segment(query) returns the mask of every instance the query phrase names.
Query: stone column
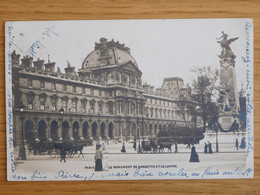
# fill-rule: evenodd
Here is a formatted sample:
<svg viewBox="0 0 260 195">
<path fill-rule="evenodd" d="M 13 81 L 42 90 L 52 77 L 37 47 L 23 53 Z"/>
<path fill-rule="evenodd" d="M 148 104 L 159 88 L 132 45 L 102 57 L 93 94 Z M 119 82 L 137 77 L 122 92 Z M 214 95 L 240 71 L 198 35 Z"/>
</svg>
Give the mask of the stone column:
<svg viewBox="0 0 260 195">
<path fill-rule="evenodd" d="M 59 120 L 58 123 L 58 139 L 61 139 L 62 137 L 62 120 Z"/>
<path fill-rule="evenodd" d="M 130 120 L 129 125 L 129 136 L 132 137 L 132 122 Z"/>
<path fill-rule="evenodd" d="M 105 130 L 105 136 L 108 137 L 109 137 L 109 132 L 108 134 L 109 128 L 109 126 L 108 119 L 105 123 L 105 127 L 106 125 Z"/>
<path fill-rule="evenodd" d="M 80 139 L 81 138 L 83 138 L 83 122 L 82 124 L 83 120 L 81 118 L 79 121 L 79 130 L 78 131 Z"/>
<path fill-rule="evenodd" d="M 100 136 L 101 138 L 101 124 L 99 120 L 97 123 L 97 129 L 96 130 L 98 139 Z"/>
<path fill-rule="evenodd" d="M 48 140 L 50 137 L 50 124 L 51 126 L 50 122 L 51 122 L 50 118 L 47 118 L 46 130 L 45 134 L 46 132 L 46 139 Z"/>
<path fill-rule="evenodd" d="M 34 127 L 33 128 L 35 136 L 35 140 L 37 138 L 39 138 L 38 128 L 38 124 L 39 120 L 36 116 L 34 119 Z"/>
<path fill-rule="evenodd" d="M 120 137 L 124 136 L 123 135 L 121 124 L 120 120 L 118 123 L 118 129 L 120 133 L 119 134 Z"/>
<path fill-rule="evenodd" d="M 73 136 L 73 128 L 71 124 L 69 124 L 68 133 L 68 139 L 72 138 Z"/>
<path fill-rule="evenodd" d="M 89 126 L 88 133 L 89 131 L 89 137 L 93 137 L 92 132 L 92 121 L 91 118 L 88 122 Z"/>
</svg>

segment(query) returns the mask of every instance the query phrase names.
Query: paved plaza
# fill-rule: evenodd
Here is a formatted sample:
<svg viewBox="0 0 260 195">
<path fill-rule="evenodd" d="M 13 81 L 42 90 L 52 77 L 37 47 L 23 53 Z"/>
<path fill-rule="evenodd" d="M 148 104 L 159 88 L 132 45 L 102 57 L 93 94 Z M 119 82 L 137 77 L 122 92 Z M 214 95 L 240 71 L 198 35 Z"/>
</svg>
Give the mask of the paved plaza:
<svg viewBox="0 0 260 195">
<path fill-rule="evenodd" d="M 219 144 L 219 151 L 221 152 L 210 154 L 204 154 L 204 145 L 200 144 L 195 145 L 198 153 L 200 162 L 198 163 L 189 163 L 191 149 L 187 148 L 187 145 L 179 144 L 177 153 L 174 152 L 174 145 L 172 148 L 173 152 L 155 153 L 137 153 L 133 148 L 133 143 L 125 143 L 126 149 L 126 153 L 121 153 L 122 143 L 118 143 L 116 144 L 111 141 L 109 144 L 105 144 L 105 149 L 104 156 L 107 156 L 107 163 L 109 167 L 107 172 L 111 172 L 119 170 L 126 170 L 131 171 L 136 166 L 144 166 L 152 168 L 154 166 L 166 166 L 174 168 L 184 167 L 187 172 L 195 170 L 198 171 L 202 171 L 206 169 L 210 166 L 213 166 L 215 170 L 223 168 L 232 170 L 237 167 L 242 168 L 245 166 L 246 155 L 245 150 L 237 150 L 233 144 Z M 68 171 L 72 171 L 76 173 L 90 173 L 94 172 L 94 161 L 95 145 L 86 147 L 83 149 L 84 157 L 76 155 L 72 158 L 67 158 L 65 163 L 60 161 L 58 157 L 54 158 L 49 155 L 32 155 L 27 154 L 27 161 L 16 160 L 16 173 L 31 173 L 36 170 L 41 173 L 53 174 L 60 170 Z M 213 151 L 215 151 L 215 146 L 213 143 Z"/>
</svg>

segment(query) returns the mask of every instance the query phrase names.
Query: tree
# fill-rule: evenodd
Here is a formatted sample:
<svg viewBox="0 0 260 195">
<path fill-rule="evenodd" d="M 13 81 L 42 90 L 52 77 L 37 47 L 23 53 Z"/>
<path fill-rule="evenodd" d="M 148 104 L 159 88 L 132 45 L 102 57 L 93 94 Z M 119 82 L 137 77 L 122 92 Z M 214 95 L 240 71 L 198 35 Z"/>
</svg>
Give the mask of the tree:
<svg viewBox="0 0 260 195">
<path fill-rule="evenodd" d="M 217 116 L 217 107 L 215 101 L 217 98 L 217 86 L 219 79 L 219 72 L 217 69 L 213 70 L 210 66 L 208 67 L 196 68 L 191 71 L 195 73 L 197 78 L 192 81 L 192 85 L 193 89 L 192 98 L 198 105 L 201 109 L 202 115 L 203 125 L 203 129 L 205 132 L 207 124 L 208 123 L 209 125 L 213 124 L 213 119 L 216 120 Z"/>
</svg>

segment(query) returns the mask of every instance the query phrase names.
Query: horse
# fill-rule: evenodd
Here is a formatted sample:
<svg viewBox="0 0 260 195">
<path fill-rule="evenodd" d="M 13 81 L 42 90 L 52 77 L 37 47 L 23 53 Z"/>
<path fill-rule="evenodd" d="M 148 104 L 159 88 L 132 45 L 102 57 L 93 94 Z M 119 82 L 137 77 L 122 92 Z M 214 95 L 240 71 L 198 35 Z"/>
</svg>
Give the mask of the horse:
<svg viewBox="0 0 260 195">
<path fill-rule="evenodd" d="M 83 148 L 87 145 L 84 143 L 74 143 L 76 144 L 72 145 L 71 149 L 74 154 L 77 154 L 78 150 L 80 153 L 78 157 L 79 158 L 81 154 L 84 159 L 84 156 L 82 152 Z"/>
<path fill-rule="evenodd" d="M 162 152 L 160 151 L 164 152 L 164 148 L 167 148 L 168 150 L 168 152 L 172 152 L 171 148 L 172 146 L 172 144 L 170 143 L 162 143 L 160 144 L 159 145 L 159 152 Z"/>
</svg>

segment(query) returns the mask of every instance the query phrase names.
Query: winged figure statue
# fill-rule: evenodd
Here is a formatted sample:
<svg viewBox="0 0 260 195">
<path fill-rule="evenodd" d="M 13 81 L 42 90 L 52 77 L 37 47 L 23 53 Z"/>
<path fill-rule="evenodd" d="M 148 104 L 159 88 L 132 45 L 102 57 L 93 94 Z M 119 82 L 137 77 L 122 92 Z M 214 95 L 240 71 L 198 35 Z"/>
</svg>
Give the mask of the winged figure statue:
<svg viewBox="0 0 260 195">
<path fill-rule="evenodd" d="M 221 41 L 217 41 L 221 46 L 222 50 L 226 49 L 227 50 L 231 50 L 231 48 L 229 46 L 230 44 L 239 38 L 239 37 L 228 39 L 226 38 L 230 35 L 224 33 L 222 30 L 222 36 L 219 38 L 217 39 Z M 222 39 L 222 40 L 219 39 L 223 38 Z"/>
</svg>

